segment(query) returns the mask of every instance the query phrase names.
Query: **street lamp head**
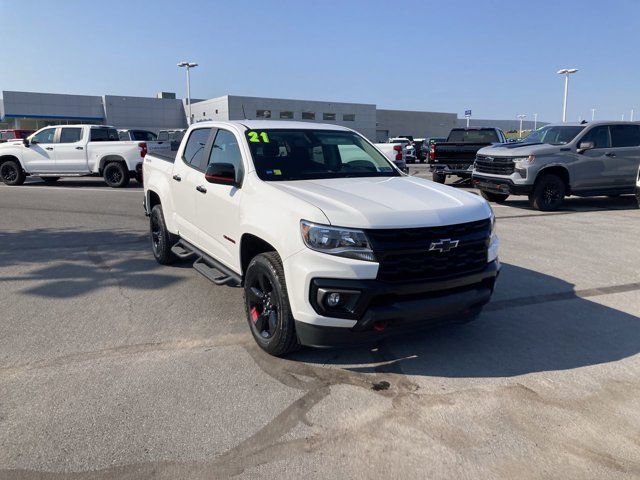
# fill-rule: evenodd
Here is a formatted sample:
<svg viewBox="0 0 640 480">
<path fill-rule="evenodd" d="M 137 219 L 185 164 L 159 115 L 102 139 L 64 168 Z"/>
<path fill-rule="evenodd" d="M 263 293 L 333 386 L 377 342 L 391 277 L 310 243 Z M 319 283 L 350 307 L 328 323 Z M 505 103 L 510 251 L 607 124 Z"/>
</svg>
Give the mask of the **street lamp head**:
<svg viewBox="0 0 640 480">
<path fill-rule="evenodd" d="M 193 68 L 198 66 L 198 64 L 196 63 L 188 62 L 184 61 L 177 64 L 178 67 L 182 67 Z"/>
<path fill-rule="evenodd" d="M 191 68 L 197 67 L 199 65 L 196 63 L 188 63 L 188 66 Z"/>
<path fill-rule="evenodd" d="M 188 62 L 181 62 L 176 65 L 179 67 L 184 67 L 188 65 Z"/>
<path fill-rule="evenodd" d="M 570 74 L 575 73 L 579 70 L 578 69 L 572 68 L 568 69 L 566 68 L 557 71 L 557 74 Z"/>
</svg>

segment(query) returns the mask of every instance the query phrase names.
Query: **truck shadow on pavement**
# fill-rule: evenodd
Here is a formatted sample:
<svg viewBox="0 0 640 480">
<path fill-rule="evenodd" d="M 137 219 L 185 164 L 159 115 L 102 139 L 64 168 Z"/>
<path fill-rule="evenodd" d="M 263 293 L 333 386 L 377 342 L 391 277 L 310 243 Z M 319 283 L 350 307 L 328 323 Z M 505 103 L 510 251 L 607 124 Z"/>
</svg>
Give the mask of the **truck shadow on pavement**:
<svg viewBox="0 0 640 480">
<path fill-rule="evenodd" d="M 149 254 L 148 235 L 128 231 L 104 230 L 83 231 L 75 229 L 36 229 L 13 232 L 0 232 L 0 277 L 0 281 L 7 284 L 20 283 L 19 293 L 49 298 L 68 298 L 79 297 L 88 293 L 112 286 L 142 290 L 151 290 L 167 287 L 183 279 L 178 276 L 157 272 L 162 268 Z"/>
<path fill-rule="evenodd" d="M 632 195 L 625 195 L 616 197 L 568 197 L 560 209 L 554 212 L 540 212 L 531 207 L 526 197 L 510 197 L 505 201 L 500 203 L 499 205 L 533 212 L 537 215 L 543 215 L 567 213 L 576 213 L 602 211 L 623 210 L 638 210 L 638 203 L 636 197 Z"/>
<path fill-rule="evenodd" d="M 467 325 L 453 325 L 385 339 L 374 346 L 335 350 L 303 350 L 289 358 L 305 362 L 345 368 L 353 372 L 370 373 L 390 373 L 425 376 L 458 377 L 506 377 L 538 372 L 572 369 L 616 361 L 632 356 L 640 352 L 640 318 L 589 299 L 608 294 L 640 291 L 640 282 L 588 290 L 574 290 L 573 285 L 558 278 L 504 263 L 494 301 L 487 306 L 478 320 Z"/>
</svg>

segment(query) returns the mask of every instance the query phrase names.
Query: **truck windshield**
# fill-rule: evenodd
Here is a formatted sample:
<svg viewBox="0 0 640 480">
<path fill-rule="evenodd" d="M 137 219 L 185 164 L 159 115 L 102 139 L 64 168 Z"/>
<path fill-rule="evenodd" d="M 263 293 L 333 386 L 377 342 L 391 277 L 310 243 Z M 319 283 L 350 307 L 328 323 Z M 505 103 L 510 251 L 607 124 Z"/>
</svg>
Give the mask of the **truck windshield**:
<svg viewBox="0 0 640 480">
<path fill-rule="evenodd" d="M 400 176 L 399 172 L 393 168 L 387 159 L 366 141 L 354 133 L 340 131 L 301 129 L 269 129 L 265 130 L 248 130 L 246 136 L 258 177 L 266 181 L 301 180 L 355 177 L 381 177 Z"/>
<path fill-rule="evenodd" d="M 500 143 L 496 130 L 492 129 L 481 129 L 467 130 L 462 129 L 458 130 L 452 130 L 446 142 L 465 143 Z"/>
<path fill-rule="evenodd" d="M 522 143 L 542 143 L 554 145 L 562 145 L 571 142 L 584 128 L 584 126 L 546 126 L 533 132 L 524 139 Z"/>
</svg>

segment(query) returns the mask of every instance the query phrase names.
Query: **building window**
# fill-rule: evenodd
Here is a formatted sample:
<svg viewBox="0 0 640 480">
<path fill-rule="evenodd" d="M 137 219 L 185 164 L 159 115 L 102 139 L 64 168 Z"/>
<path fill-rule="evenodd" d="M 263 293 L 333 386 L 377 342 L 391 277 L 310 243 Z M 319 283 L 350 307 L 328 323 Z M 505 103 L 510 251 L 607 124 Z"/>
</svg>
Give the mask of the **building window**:
<svg viewBox="0 0 640 480">
<path fill-rule="evenodd" d="M 271 111 L 269 110 L 257 110 L 256 113 L 256 117 L 258 118 L 262 118 L 267 119 L 271 118 Z"/>
<path fill-rule="evenodd" d="M 293 119 L 294 117 L 294 113 L 291 111 L 281 111 L 280 114 L 280 119 Z"/>
<path fill-rule="evenodd" d="M 343 121 L 355 121 L 355 114 L 343 114 Z"/>
<path fill-rule="evenodd" d="M 323 113 L 323 120 L 326 121 L 335 121 L 336 119 L 336 114 L 334 113 Z"/>
<path fill-rule="evenodd" d="M 313 112 L 302 112 L 302 120 L 315 120 L 315 113 Z"/>
</svg>

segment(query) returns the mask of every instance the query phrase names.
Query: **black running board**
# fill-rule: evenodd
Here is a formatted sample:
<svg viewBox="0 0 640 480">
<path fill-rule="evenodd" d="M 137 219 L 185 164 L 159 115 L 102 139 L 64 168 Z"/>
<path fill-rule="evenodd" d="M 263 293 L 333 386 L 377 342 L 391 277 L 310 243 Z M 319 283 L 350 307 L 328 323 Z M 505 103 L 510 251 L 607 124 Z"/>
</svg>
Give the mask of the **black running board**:
<svg viewBox="0 0 640 480">
<path fill-rule="evenodd" d="M 238 286 L 242 285 L 242 277 L 220 262 L 200 250 L 188 242 L 181 239 L 171 249 L 176 256 L 183 259 L 193 256 L 197 257 L 193 264 L 193 268 L 205 277 L 217 285 L 221 285 Z"/>
</svg>

